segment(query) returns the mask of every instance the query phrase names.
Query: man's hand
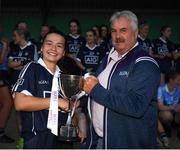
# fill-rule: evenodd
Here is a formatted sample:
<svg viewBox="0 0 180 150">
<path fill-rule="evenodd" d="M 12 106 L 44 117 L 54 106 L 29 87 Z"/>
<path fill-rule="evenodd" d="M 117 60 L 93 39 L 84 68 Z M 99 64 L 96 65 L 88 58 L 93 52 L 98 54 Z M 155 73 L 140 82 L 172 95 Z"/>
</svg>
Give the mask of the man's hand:
<svg viewBox="0 0 180 150">
<path fill-rule="evenodd" d="M 83 89 L 88 95 L 94 87 L 95 85 L 99 83 L 99 80 L 94 76 L 90 76 L 86 78 L 85 78 L 84 82 Z"/>
</svg>

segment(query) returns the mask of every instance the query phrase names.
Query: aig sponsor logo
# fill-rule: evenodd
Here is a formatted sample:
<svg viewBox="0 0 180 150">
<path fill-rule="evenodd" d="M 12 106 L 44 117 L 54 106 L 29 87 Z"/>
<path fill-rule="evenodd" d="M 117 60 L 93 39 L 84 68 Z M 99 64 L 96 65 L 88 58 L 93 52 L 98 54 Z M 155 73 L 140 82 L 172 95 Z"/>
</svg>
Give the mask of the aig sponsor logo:
<svg viewBox="0 0 180 150">
<path fill-rule="evenodd" d="M 127 71 L 120 71 L 119 74 L 119 76 L 124 76 L 128 77 L 129 76 L 129 72 Z"/>
<path fill-rule="evenodd" d="M 85 63 L 88 64 L 98 64 L 98 61 L 99 57 L 98 56 L 94 56 L 86 55 L 85 58 Z"/>
<path fill-rule="evenodd" d="M 38 84 L 42 84 L 40 85 L 45 84 L 49 84 L 49 81 L 44 80 L 40 80 L 39 82 L 38 80 Z"/>
<path fill-rule="evenodd" d="M 79 44 L 69 44 L 69 51 L 72 52 L 77 52 L 79 50 L 80 46 Z"/>
</svg>

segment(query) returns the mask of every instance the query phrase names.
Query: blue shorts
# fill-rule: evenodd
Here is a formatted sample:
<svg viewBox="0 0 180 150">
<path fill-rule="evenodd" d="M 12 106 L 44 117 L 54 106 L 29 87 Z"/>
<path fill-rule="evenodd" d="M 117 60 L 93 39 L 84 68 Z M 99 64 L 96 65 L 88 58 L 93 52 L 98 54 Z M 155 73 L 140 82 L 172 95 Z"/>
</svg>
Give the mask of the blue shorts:
<svg viewBox="0 0 180 150">
<path fill-rule="evenodd" d="M 56 142 L 56 136 L 52 134 L 50 130 L 44 130 L 46 131 L 41 131 L 36 133 L 36 135 L 32 132 L 23 132 L 22 135 L 24 139 L 24 149 L 51 149 L 55 148 Z"/>
</svg>

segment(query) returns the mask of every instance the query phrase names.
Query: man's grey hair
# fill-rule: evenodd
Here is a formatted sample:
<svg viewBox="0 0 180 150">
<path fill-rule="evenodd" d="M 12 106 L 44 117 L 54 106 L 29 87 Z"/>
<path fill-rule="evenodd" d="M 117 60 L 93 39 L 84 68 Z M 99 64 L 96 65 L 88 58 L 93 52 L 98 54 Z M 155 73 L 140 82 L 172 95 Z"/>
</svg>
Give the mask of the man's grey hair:
<svg viewBox="0 0 180 150">
<path fill-rule="evenodd" d="M 131 22 L 132 29 L 135 31 L 138 29 L 138 19 L 136 15 L 132 12 L 128 10 L 123 10 L 125 11 L 120 11 L 119 13 L 119 11 L 114 13 L 111 17 L 110 20 L 110 24 L 112 24 L 114 20 L 121 18 L 119 17 L 124 17 L 130 20 Z"/>
</svg>

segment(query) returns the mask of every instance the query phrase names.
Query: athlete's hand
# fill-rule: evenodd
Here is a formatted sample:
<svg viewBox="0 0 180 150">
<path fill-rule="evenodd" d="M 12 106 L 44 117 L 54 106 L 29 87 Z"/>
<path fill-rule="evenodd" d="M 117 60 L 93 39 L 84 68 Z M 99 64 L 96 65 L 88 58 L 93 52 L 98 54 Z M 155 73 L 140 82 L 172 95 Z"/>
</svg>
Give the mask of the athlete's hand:
<svg viewBox="0 0 180 150">
<path fill-rule="evenodd" d="M 87 137 L 86 133 L 85 133 L 81 131 L 80 130 L 78 135 L 80 139 L 80 143 L 83 143 L 84 141 Z"/>
<path fill-rule="evenodd" d="M 62 110 L 67 111 L 69 110 L 69 101 L 65 99 L 59 98 L 58 103 L 58 105 Z"/>
</svg>

